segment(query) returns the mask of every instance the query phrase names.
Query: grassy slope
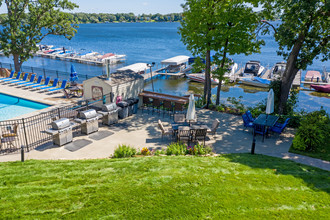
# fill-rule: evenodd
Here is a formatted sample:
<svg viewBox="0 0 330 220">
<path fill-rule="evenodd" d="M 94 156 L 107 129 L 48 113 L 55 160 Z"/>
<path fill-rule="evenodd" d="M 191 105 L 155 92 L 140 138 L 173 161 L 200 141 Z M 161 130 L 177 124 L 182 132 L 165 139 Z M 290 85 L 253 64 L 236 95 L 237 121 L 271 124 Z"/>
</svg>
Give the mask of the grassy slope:
<svg viewBox="0 0 330 220">
<path fill-rule="evenodd" d="M 175 219 L 182 218 L 194 219 L 201 218 L 248 218 L 252 219 L 277 218 L 330 219 L 330 173 L 322 170 L 267 156 L 243 154 L 235 154 L 215 158 L 193 157 L 163 157 L 99 160 L 71 161 L 28 161 L 24 163 L 0 163 L 0 219 L 9 218 L 63 218 L 67 219 L 82 218 L 99 218 L 103 217 L 112 218 L 139 219 L 152 218 L 156 219 L 171 218 Z"/>
</svg>

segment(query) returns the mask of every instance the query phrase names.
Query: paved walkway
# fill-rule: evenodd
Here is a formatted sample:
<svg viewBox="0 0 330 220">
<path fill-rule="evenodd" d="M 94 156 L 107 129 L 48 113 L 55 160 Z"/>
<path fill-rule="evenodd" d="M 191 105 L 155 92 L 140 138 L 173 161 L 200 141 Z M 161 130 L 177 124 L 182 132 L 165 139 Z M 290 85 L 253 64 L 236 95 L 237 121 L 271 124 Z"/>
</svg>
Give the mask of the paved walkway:
<svg viewBox="0 0 330 220">
<path fill-rule="evenodd" d="M 157 123 L 158 119 L 162 120 L 166 127 L 170 127 L 170 123 L 171 119 L 167 116 L 159 115 L 156 112 L 154 115 L 146 113 L 142 114 L 140 110 L 138 114 L 120 121 L 116 126 L 101 126 L 99 133 L 88 135 L 75 134 L 74 143 L 67 146 L 59 147 L 52 145 L 46 145 L 33 150 L 25 154 L 26 159 L 58 160 L 59 159 L 88 159 L 105 158 L 110 157 L 116 147 L 120 144 L 127 144 L 140 149 L 144 147 L 160 149 L 165 147 L 173 140 L 165 137 L 162 139 Z M 238 153 L 250 153 L 252 142 L 252 131 L 243 128 L 241 117 L 207 110 L 197 110 L 198 120 L 210 126 L 216 117 L 221 121 L 216 136 L 211 136 L 207 139 L 206 144 L 213 147 L 214 151 L 219 154 Z M 309 165 L 330 171 L 330 164 L 329 162 L 300 155 L 293 154 L 288 152 L 294 136 L 294 129 L 287 129 L 282 135 L 274 135 L 262 142 L 262 137 L 257 136 L 256 148 L 255 153 L 262 154 L 292 160 L 298 163 Z M 20 154 L 12 154 L 10 155 L 0 156 L 0 161 L 15 161 L 20 160 Z"/>
</svg>

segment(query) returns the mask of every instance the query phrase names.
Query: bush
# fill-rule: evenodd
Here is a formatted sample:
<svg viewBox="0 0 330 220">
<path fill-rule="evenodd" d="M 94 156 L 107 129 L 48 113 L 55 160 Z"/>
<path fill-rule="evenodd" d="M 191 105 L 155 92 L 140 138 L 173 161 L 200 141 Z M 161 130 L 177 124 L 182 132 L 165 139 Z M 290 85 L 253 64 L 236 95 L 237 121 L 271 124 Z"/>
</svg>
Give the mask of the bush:
<svg viewBox="0 0 330 220">
<path fill-rule="evenodd" d="M 308 151 L 319 152 L 330 147 L 329 141 L 330 135 L 330 118 L 328 114 L 321 108 L 321 110 L 312 112 L 305 115 L 301 120 L 300 125 L 293 141 L 292 149 L 303 151 Z"/>
<path fill-rule="evenodd" d="M 155 156 L 165 155 L 167 153 L 165 151 L 161 150 L 156 150 L 154 153 Z"/>
<path fill-rule="evenodd" d="M 136 149 L 130 146 L 124 145 L 119 145 L 118 148 L 115 149 L 114 153 L 113 158 L 122 158 L 131 157 L 135 155 L 136 155 Z"/>
<path fill-rule="evenodd" d="M 210 147 L 198 144 L 197 145 L 190 147 L 192 146 L 188 146 L 187 149 L 188 152 L 186 153 L 193 155 L 206 155 L 211 153 L 212 152 L 212 148 Z"/>
<path fill-rule="evenodd" d="M 151 154 L 150 150 L 146 147 L 144 147 L 143 149 L 142 147 L 141 153 L 142 155 L 147 156 Z"/>
<path fill-rule="evenodd" d="M 167 146 L 166 153 L 166 155 L 185 155 L 187 153 L 187 149 L 185 144 L 178 142 L 176 143 L 171 143 L 171 144 Z"/>
</svg>

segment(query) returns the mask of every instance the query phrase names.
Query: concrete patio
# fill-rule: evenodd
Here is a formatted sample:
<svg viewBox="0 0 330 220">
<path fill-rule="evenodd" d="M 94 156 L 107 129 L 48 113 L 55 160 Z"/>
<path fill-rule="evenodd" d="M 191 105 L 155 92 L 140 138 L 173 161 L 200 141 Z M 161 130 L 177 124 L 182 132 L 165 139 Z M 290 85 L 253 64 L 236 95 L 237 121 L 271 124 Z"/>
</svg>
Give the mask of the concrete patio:
<svg viewBox="0 0 330 220">
<path fill-rule="evenodd" d="M 75 134 L 73 143 L 65 146 L 59 147 L 52 145 L 48 145 L 36 148 L 25 154 L 25 160 L 36 159 L 48 160 L 69 159 L 88 159 L 107 158 L 111 156 L 118 145 L 123 144 L 127 144 L 138 149 L 145 147 L 156 149 L 164 148 L 174 140 L 168 137 L 161 138 L 161 133 L 157 123 L 158 119 L 164 122 L 165 127 L 170 127 L 171 118 L 169 116 L 156 113 L 152 114 L 145 111 L 143 114 L 140 109 L 138 114 L 120 121 L 119 124 L 110 127 L 106 126 L 101 126 L 99 132 L 89 135 L 81 135 L 79 131 Z M 210 126 L 215 118 L 220 119 L 220 125 L 215 136 L 209 135 L 206 141 L 206 145 L 212 146 L 214 150 L 217 154 L 237 153 L 248 153 L 251 151 L 252 139 L 252 131 L 248 129 L 244 129 L 241 117 L 233 115 L 206 110 L 197 110 L 198 121 L 209 126 Z M 256 149 L 255 153 L 278 157 L 293 160 L 297 162 L 322 168 L 330 171 L 330 164 L 329 162 L 294 154 L 288 153 L 290 147 L 294 136 L 294 129 L 287 128 L 283 134 L 279 135 L 275 134 L 266 139 L 262 143 L 262 137 L 257 135 Z M 8 155 L 0 156 L 0 161 L 16 161 L 20 160 L 20 154 L 12 154 Z"/>
</svg>

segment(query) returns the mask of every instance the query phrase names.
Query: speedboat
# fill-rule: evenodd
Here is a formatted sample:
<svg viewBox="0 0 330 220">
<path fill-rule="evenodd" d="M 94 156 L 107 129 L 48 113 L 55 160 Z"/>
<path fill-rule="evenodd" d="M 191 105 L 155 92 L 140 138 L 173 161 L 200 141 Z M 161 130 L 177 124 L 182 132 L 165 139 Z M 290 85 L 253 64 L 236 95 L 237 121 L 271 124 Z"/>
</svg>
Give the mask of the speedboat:
<svg viewBox="0 0 330 220">
<path fill-rule="evenodd" d="M 201 83 L 205 83 L 205 74 L 203 73 L 198 73 L 194 74 L 186 74 L 187 78 L 191 80 L 192 81 L 200 82 Z M 211 84 L 218 84 L 219 82 L 219 80 L 215 78 L 211 77 Z"/>
<path fill-rule="evenodd" d="M 317 91 L 321 92 L 330 93 L 330 84 L 328 85 L 311 85 L 311 88 L 315 89 Z"/>
<path fill-rule="evenodd" d="M 286 62 L 277 62 L 272 68 L 270 71 L 270 73 L 267 78 L 272 79 L 276 79 L 280 80 L 283 75 L 285 71 L 286 67 Z"/>
<path fill-rule="evenodd" d="M 262 65 L 261 67 L 260 61 L 248 61 L 245 66 L 244 70 L 242 74 L 243 77 L 250 77 L 254 76 L 257 77 L 261 76 L 265 68 Z"/>
<path fill-rule="evenodd" d="M 257 77 L 254 77 L 250 78 L 245 78 L 241 79 L 241 83 L 247 85 L 257 87 L 268 88 L 270 85 L 271 81 L 266 79 L 264 79 Z"/>
<path fill-rule="evenodd" d="M 228 70 L 224 75 L 224 77 L 229 78 L 233 76 L 234 76 L 234 75 L 236 72 L 238 68 L 238 64 L 233 62 L 232 63 L 229 67 Z"/>
</svg>

